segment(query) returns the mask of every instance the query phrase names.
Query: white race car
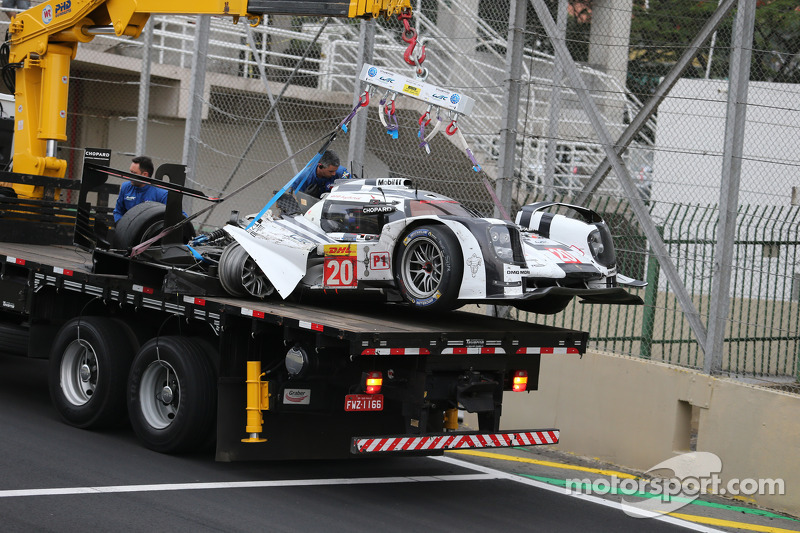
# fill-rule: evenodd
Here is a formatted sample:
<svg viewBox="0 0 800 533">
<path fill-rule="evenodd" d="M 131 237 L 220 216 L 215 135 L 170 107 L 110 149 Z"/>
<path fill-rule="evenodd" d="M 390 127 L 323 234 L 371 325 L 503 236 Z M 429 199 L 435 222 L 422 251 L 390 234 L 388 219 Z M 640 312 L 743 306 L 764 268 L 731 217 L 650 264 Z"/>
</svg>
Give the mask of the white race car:
<svg viewBox="0 0 800 533">
<path fill-rule="evenodd" d="M 478 217 L 456 201 L 432 192 L 414 189 L 407 178 L 338 180 L 330 193 L 305 211 L 273 217 L 270 212 L 259 218 L 223 227 L 234 240 L 220 256 L 218 272 L 222 286 L 231 295 L 264 298 L 276 291 L 283 299 L 301 288 L 340 294 L 344 291 L 398 293 L 410 305 L 420 309 L 445 311 L 471 303 L 511 305 L 527 311 L 550 314 L 562 311 L 575 296 L 591 303 L 642 304 L 641 298 L 626 291 L 621 285 L 643 287 L 645 283 L 618 274 L 611 232 L 598 214 L 586 208 L 557 203 L 526 204 L 516 216 L 516 224 L 504 220 Z M 581 219 L 550 212 L 554 207 L 564 208 Z"/>
</svg>

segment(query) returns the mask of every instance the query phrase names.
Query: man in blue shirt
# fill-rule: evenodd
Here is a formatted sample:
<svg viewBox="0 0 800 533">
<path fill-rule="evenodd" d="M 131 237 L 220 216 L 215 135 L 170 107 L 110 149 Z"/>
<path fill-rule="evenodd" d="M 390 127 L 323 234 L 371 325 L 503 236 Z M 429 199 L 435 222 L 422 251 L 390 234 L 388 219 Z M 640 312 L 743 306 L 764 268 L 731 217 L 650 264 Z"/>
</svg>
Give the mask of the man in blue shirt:
<svg viewBox="0 0 800 533">
<path fill-rule="evenodd" d="M 120 187 L 120 191 L 115 208 L 113 212 L 115 224 L 130 209 L 136 205 L 148 201 L 160 202 L 166 204 L 168 194 L 167 190 L 158 188 L 147 184 L 139 183 L 135 183 L 130 181 L 125 183 Z M 146 177 L 152 177 L 154 170 L 154 166 L 152 160 L 146 156 L 138 156 L 133 159 L 128 172 Z"/>
<path fill-rule="evenodd" d="M 316 166 L 305 170 L 297 182 L 305 184 L 297 190 L 313 196 L 320 197 L 324 193 L 330 192 L 336 179 L 350 179 L 350 174 L 345 167 L 340 165 L 340 160 L 338 155 L 333 150 L 327 150 L 322 156 Z"/>
</svg>

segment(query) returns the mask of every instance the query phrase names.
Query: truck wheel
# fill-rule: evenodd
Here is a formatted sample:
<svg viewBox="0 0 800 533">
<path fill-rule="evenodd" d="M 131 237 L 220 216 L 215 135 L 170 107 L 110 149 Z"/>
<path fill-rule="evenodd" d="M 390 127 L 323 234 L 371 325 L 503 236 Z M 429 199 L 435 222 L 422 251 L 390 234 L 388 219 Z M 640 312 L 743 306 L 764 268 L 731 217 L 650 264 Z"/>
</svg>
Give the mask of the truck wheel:
<svg viewBox="0 0 800 533">
<path fill-rule="evenodd" d="M 213 350 L 208 343 L 200 339 L 176 336 L 165 336 L 150 340 L 141 347 L 133 362 L 128 382 L 128 412 L 132 427 L 139 438 L 147 448 L 163 453 L 175 453 L 195 450 L 206 445 L 215 425 L 216 411 L 216 383 L 211 354 Z"/>
<path fill-rule="evenodd" d="M 127 249 L 137 245 L 157 235 L 164 229 L 164 221 L 166 205 L 159 202 L 148 201 L 137 205 L 127 211 L 117 223 L 114 234 L 112 246 L 117 249 Z M 184 242 L 188 242 L 196 233 L 190 222 L 182 227 Z"/>
<path fill-rule="evenodd" d="M 230 294 L 234 296 L 244 296 L 248 294 L 257 298 L 264 298 L 273 294 L 275 288 L 253 259 L 239 243 L 234 242 L 227 246 L 220 258 L 218 271 L 221 285 Z"/>
<path fill-rule="evenodd" d="M 49 388 L 52 402 L 61 416 L 68 424 L 82 428 L 95 428 L 117 425 L 124 420 L 126 412 L 125 397 L 125 387 L 128 371 L 137 346 L 123 324 L 110 318 L 90 316 L 72 319 L 63 325 L 56 336 L 50 356 L 49 371 Z"/>
<path fill-rule="evenodd" d="M 444 226 L 423 226 L 410 231 L 400 242 L 396 274 L 399 289 L 404 298 L 415 308 L 439 311 L 446 311 L 459 307 L 457 301 L 463 270 L 463 262 L 460 246 L 454 235 Z"/>
<path fill-rule="evenodd" d="M 557 314 L 564 310 L 573 300 L 573 296 L 565 295 L 556 295 L 552 296 L 548 296 L 538 299 L 526 301 L 522 301 L 513 303 L 514 307 L 523 311 L 539 314 Z"/>
</svg>

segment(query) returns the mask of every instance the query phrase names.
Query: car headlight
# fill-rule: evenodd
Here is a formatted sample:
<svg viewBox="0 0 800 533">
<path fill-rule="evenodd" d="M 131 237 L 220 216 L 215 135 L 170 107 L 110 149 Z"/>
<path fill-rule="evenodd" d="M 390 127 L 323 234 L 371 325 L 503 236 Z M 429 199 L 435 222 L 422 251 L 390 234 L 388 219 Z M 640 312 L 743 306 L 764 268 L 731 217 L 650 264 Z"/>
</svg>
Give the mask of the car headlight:
<svg viewBox="0 0 800 533">
<path fill-rule="evenodd" d="M 489 237 L 494 249 L 495 253 L 502 262 L 509 263 L 513 263 L 514 254 L 511 242 L 511 238 L 508 227 L 504 225 L 497 225 L 489 227 Z"/>
<path fill-rule="evenodd" d="M 603 253 L 605 249 L 599 230 L 595 230 L 590 233 L 588 239 L 588 243 L 592 254 L 595 258 L 600 257 Z"/>
<path fill-rule="evenodd" d="M 595 224 L 596 229 L 589 234 L 587 239 L 589 248 L 594 259 L 600 264 L 609 268 L 614 267 L 616 263 L 615 252 L 610 231 L 604 223 Z"/>
</svg>

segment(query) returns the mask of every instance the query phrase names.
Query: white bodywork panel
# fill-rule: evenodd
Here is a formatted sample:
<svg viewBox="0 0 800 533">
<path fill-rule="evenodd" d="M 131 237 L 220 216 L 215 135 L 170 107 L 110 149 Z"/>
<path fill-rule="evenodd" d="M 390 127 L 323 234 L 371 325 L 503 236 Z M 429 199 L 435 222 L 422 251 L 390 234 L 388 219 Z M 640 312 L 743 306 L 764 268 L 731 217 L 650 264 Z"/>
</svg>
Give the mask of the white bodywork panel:
<svg viewBox="0 0 800 533">
<path fill-rule="evenodd" d="M 442 222 L 452 230 L 461 246 L 462 256 L 464 262 L 462 279 L 458 299 L 467 299 L 482 298 L 486 296 L 486 278 L 485 261 L 477 239 L 466 227 L 459 223 L 451 220 L 442 220 Z"/>
<path fill-rule="evenodd" d="M 286 238 L 267 239 L 262 237 L 256 237 L 243 229 L 228 225 L 224 229 L 247 251 L 274 286 L 282 298 L 287 298 L 305 275 L 307 266 L 308 255 L 310 251 L 316 248 L 316 244 L 304 244 L 295 240 Z M 254 230 L 260 226 L 256 225 Z"/>
</svg>

